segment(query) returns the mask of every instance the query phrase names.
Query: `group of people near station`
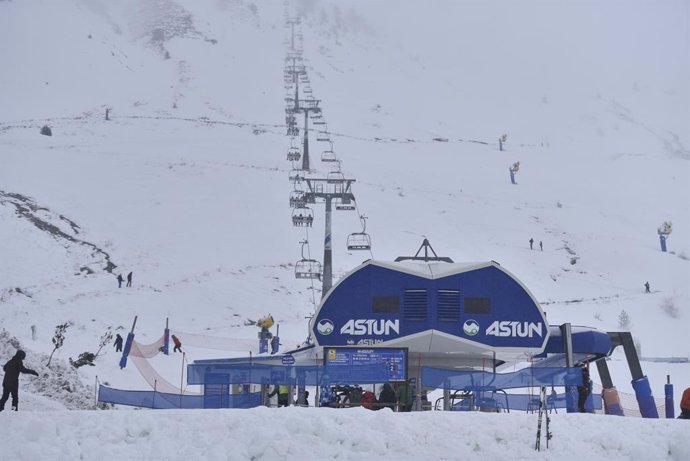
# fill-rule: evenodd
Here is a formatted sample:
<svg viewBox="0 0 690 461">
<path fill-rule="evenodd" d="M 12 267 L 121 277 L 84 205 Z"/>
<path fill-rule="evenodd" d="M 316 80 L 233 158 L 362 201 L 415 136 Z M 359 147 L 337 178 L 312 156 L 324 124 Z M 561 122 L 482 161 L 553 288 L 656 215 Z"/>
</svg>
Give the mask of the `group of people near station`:
<svg viewBox="0 0 690 461">
<path fill-rule="evenodd" d="M 358 391 L 351 394 L 349 399 L 345 406 L 352 406 L 359 405 L 371 410 L 379 410 L 385 408 L 389 408 L 394 411 L 403 412 L 411 412 L 415 399 L 415 387 L 408 381 L 394 384 L 388 383 L 384 383 L 377 399 L 374 392 L 363 390 L 357 386 L 353 387 Z M 271 398 L 277 395 L 277 407 L 285 407 L 295 404 L 302 406 L 309 406 L 308 398 L 310 393 L 305 390 L 303 402 L 295 401 L 291 403 L 289 386 L 283 385 L 275 385 L 271 391 L 265 395 L 269 398 Z M 339 406 L 333 402 L 329 404 L 321 402 L 321 406 Z M 426 394 L 422 394 L 422 400 L 426 400 Z"/>
</svg>

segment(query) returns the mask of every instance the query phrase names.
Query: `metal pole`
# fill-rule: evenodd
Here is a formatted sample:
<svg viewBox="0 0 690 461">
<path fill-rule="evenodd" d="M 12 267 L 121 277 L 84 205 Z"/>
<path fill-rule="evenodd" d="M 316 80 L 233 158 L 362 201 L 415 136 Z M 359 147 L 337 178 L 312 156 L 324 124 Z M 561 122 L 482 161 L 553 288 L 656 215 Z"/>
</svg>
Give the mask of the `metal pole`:
<svg viewBox="0 0 690 461">
<path fill-rule="evenodd" d="M 331 202 L 331 196 L 327 195 L 325 199 L 325 228 L 324 251 L 324 264 L 322 290 L 322 297 L 325 297 L 332 285 L 332 241 L 331 218 L 331 213 L 332 209 Z"/>
<path fill-rule="evenodd" d="M 138 316 L 135 316 L 132 327 L 131 332 L 133 333 L 134 331 Z"/>
<path fill-rule="evenodd" d="M 98 400 L 98 377 L 96 374 L 95 381 L 95 404 L 97 408 Z"/>
<path fill-rule="evenodd" d="M 305 107 L 303 110 L 305 115 L 304 128 L 303 156 L 302 170 L 306 171 L 310 171 L 309 151 L 308 136 L 308 120 L 309 108 Z"/>
<path fill-rule="evenodd" d="M 180 408 L 182 408 L 182 404 L 183 386 L 184 366 L 186 352 L 182 352 L 182 364 L 181 371 L 180 390 Z"/>
</svg>

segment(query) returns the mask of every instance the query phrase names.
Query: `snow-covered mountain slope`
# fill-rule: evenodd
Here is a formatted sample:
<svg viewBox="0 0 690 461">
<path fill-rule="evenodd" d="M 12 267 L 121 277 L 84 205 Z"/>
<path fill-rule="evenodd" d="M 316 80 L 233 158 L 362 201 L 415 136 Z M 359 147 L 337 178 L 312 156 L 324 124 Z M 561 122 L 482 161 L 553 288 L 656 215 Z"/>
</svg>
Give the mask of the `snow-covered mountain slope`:
<svg viewBox="0 0 690 461">
<path fill-rule="evenodd" d="M 495 260 L 519 277 L 544 305 L 551 323 L 569 322 L 618 331 L 621 311 L 627 312 L 644 357 L 689 357 L 690 345 L 686 334 L 690 320 L 690 82 L 688 4 L 680 0 L 654 5 L 643 2 L 396 2 L 297 1 L 286 6 L 272 1 L 62 1 L 0 2 L 0 40 L 14 45 L 0 48 L 0 177 L 0 325 L 31 351 L 50 354 L 52 331 L 58 323 L 73 322 L 57 361 L 94 349 L 108 326 L 125 332 L 138 314 L 137 339 L 151 343 L 160 336 L 167 317 L 176 330 L 246 339 L 255 339 L 257 328 L 244 324 L 271 312 L 280 324 L 284 347 L 292 347 L 306 338 L 306 322 L 320 296 L 320 285 L 294 279 L 294 262 L 300 258 L 300 240 L 309 239 L 308 255 L 320 260 L 323 249 L 323 207 L 316 206 L 313 228 L 292 228 L 288 206 L 289 138 L 285 136 L 283 69 L 289 31 L 284 25 L 284 13 L 299 14 L 311 86 L 321 103 L 343 172 L 354 179 L 358 210 L 334 215 L 334 269 L 336 278 L 371 256 L 386 260 L 415 252 L 426 236 L 438 253 L 462 261 Z M 134 369 L 119 370 L 112 352 L 82 373 L 87 384 L 96 376 L 122 387 L 147 387 Z M 373 253 L 347 252 L 346 235 L 361 230 L 357 214 L 366 213 Z M 656 394 L 669 372 L 677 383 L 690 382 L 688 363 L 665 367 L 651 366 Z M 665 220 L 674 222 L 668 253 L 660 253 L 656 230 Z M 316 176 L 331 170 L 318 159 L 328 144 L 317 142 L 311 134 L 312 164 Z M 134 271 L 133 288 L 118 288 L 114 276 Z M 511 185 L 507 169 L 519 160 L 518 185 Z M 218 351 L 190 350 L 190 360 L 212 356 Z M 175 378 L 180 363 L 159 364 Z M 543 242 L 544 251 L 529 250 L 528 239 Z M 38 135 L 44 123 L 52 127 L 53 137 Z M 508 134 L 504 152 L 498 149 L 498 137 Z M 644 281 L 650 281 L 653 293 L 644 295 Z"/>
</svg>

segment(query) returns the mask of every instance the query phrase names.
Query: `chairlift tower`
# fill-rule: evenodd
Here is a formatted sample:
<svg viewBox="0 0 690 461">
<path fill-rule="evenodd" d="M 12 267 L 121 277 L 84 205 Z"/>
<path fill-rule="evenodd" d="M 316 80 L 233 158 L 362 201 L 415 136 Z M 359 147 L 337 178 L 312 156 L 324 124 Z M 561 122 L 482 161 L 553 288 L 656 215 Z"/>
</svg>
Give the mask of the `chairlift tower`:
<svg viewBox="0 0 690 461">
<path fill-rule="evenodd" d="M 306 75 L 306 70 L 304 65 L 295 65 L 296 58 L 292 58 L 293 62 L 293 65 L 286 68 L 285 73 L 291 75 L 293 82 L 295 85 L 294 103 L 292 111 L 296 113 L 299 111 L 299 75 Z"/>
<path fill-rule="evenodd" d="M 306 171 L 310 171 L 309 146 L 308 130 L 309 112 L 319 113 L 322 111 L 318 106 L 320 100 L 313 99 L 301 100 L 296 99 L 296 105 L 295 112 L 304 112 L 304 136 L 303 145 L 302 166 L 302 170 Z"/>
<path fill-rule="evenodd" d="M 301 22 L 299 18 L 295 17 L 296 18 L 289 18 L 286 20 L 286 24 L 291 26 L 291 50 L 295 52 L 295 25 L 299 25 Z"/>
<path fill-rule="evenodd" d="M 332 221 L 331 217 L 333 201 L 354 201 L 354 196 L 351 191 L 351 185 L 356 181 L 353 179 L 337 178 L 305 178 L 307 186 L 304 196 L 307 202 L 313 203 L 317 200 L 325 202 L 325 227 L 322 290 L 322 298 L 326 295 L 332 286 Z"/>
</svg>

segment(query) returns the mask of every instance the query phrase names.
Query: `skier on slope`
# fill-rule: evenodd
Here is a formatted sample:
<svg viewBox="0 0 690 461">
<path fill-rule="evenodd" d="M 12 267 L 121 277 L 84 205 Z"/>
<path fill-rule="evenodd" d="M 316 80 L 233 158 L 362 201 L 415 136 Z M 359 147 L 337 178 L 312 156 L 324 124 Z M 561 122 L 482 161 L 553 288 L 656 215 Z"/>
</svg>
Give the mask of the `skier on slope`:
<svg viewBox="0 0 690 461">
<path fill-rule="evenodd" d="M 182 352 L 181 349 L 181 343 L 179 339 L 174 335 L 171 336 L 174 344 L 174 348 L 173 351 L 176 352 Z"/>
</svg>

